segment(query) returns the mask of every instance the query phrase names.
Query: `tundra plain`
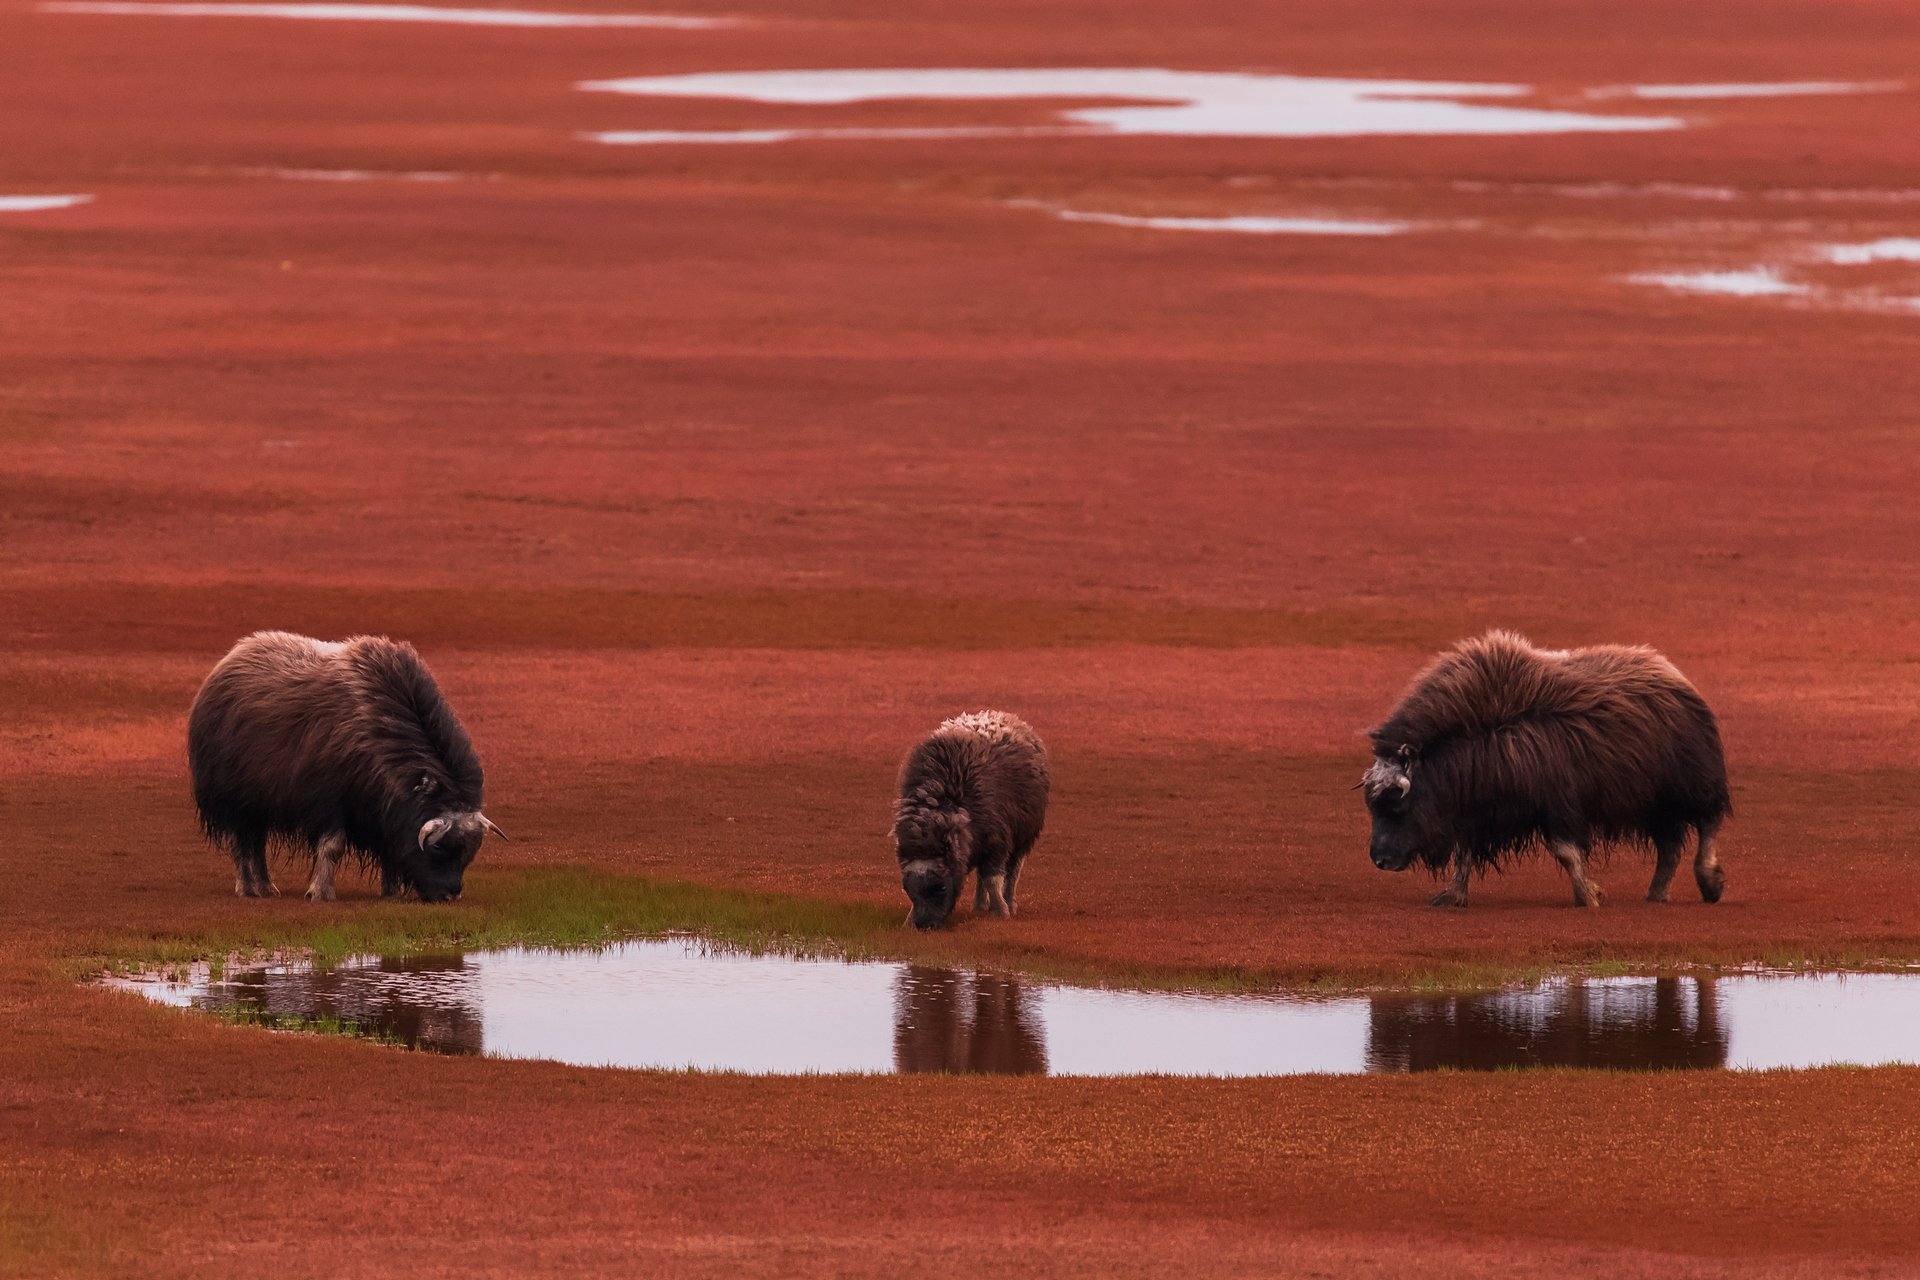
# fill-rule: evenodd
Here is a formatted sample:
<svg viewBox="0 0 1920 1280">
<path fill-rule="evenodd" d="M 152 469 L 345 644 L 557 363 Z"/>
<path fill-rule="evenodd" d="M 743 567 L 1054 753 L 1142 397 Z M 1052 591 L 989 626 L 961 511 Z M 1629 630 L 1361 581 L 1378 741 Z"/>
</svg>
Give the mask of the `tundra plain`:
<svg viewBox="0 0 1920 1280">
<path fill-rule="evenodd" d="M 1920 236 L 1920 12 L 1893 1 L 1193 3 L 672 5 L 725 24 L 520 26 L 73 11 L 6 0 L 0 12 L 0 1271 L 29 1275 L 983 1274 L 1901 1276 L 1919 1268 L 1920 1070 L 1629 1074 L 1575 1071 L 1222 1081 L 688 1076 L 438 1057 L 197 1020 L 75 982 L 101 957 L 702 925 L 883 954 L 1169 986 L 1490 981 L 1545 969 L 1920 961 L 1914 826 L 1920 698 L 1920 268 L 1898 247 Z M 1654 643 L 1720 712 L 1734 788 L 1724 902 L 1641 903 L 1651 859 L 1623 852 L 1598 869 L 1607 905 L 1577 912 L 1547 860 L 1477 884 L 1466 912 L 1429 910 L 1430 882 L 1367 864 L 1363 737 L 1432 650 L 1494 624 L 1547 644 Z M 414 641 L 477 741 L 498 822 L 457 907 L 392 906 L 348 876 L 339 902 L 242 901 L 195 829 L 184 769 L 184 713 L 202 675 L 238 636 L 263 626 Z M 1062 113 L 1117 103 L 996 98 L 797 102 L 583 91 L 581 83 L 730 71 L 933 68 L 1166 68 L 1521 88 L 1465 103 L 1679 124 L 1565 132 L 1270 137 L 1087 132 Z M 1054 802 L 1014 919 L 910 937 L 885 831 L 900 754 L 946 715 L 992 705 L 1031 720 L 1054 755 Z M 652 11 L 596 0 L 553 9 L 614 17 Z"/>
</svg>

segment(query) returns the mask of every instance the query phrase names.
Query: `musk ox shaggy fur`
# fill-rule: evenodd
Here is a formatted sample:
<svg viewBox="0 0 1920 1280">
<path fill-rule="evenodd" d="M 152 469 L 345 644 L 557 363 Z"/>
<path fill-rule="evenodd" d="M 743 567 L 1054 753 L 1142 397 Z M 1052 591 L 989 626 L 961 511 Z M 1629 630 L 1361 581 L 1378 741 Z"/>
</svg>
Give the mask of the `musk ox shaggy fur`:
<svg viewBox="0 0 1920 1280">
<path fill-rule="evenodd" d="M 1050 786 L 1047 750 L 1028 723 L 999 711 L 979 711 L 947 720 L 908 754 L 900 776 L 893 832 L 903 885 L 911 904 L 910 922 L 919 929 L 939 928 L 949 920 L 969 872 L 977 874 L 974 913 L 1005 917 L 1014 915 L 1020 869 L 1042 831 Z"/>
<path fill-rule="evenodd" d="M 1417 676 L 1393 714 L 1370 734 L 1376 758 L 1361 783 L 1372 818 L 1371 859 L 1381 869 L 1398 871 L 1420 861 L 1437 874 L 1452 866 L 1451 881 L 1432 904 L 1465 907 L 1471 874 L 1544 847 L 1568 873 L 1576 905 L 1597 906 L 1602 893 L 1586 872 L 1586 861 L 1595 848 L 1621 842 L 1652 846 L 1658 859 L 1647 898 L 1664 902 L 1689 832 L 1696 835 L 1694 874 L 1703 900 L 1719 901 L 1725 880 L 1715 853 L 1715 837 L 1731 806 L 1717 719 L 1697 691 L 1665 657 L 1646 647 L 1603 646 L 1566 651 L 1539 650 L 1515 634 L 1494 630 L 1444 653 Z"/>
<path fill-rule="evenodd" d="M 379 871 L 386 895 L 412 890 L 424 901 L 455 900 L 487 830 L 499 831 L 483 813 L 483 772 L 468 736 L 413 647 L 381 637 L 357 637 L 333 644 L 283 632 L 260 632 L 242 639 L 215 667 L 196 696 L 188 722 L 188 751 L 196 803 L 205 834 L 230 848 L 236 868 L 236 894 L 252 897 L 275 894 L 265 858 L 270 839 L 307 849 L 314 859 L 309 899 L 333 900 L 336 864 L 348 852 Z"/>
</svg>

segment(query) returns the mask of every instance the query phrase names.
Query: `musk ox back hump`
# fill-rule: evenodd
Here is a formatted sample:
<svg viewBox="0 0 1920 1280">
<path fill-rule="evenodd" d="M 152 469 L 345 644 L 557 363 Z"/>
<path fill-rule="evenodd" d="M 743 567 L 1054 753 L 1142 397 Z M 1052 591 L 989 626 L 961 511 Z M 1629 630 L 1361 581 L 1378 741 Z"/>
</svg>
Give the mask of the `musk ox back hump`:
<svg viewBox="0 0 1920 1280">
<path fill-rule="evenodd" d="M 1033 728 L 1015 715 L 997 711 L 978 711 L 948 719 L 908 755 L 899 785 L 902 802 L 932 808 L 979 810 L 975 819 L 1000 817 L 1019 835 L 1038 836 L 1050 782 L 1047 751 Z"/>
</svg>

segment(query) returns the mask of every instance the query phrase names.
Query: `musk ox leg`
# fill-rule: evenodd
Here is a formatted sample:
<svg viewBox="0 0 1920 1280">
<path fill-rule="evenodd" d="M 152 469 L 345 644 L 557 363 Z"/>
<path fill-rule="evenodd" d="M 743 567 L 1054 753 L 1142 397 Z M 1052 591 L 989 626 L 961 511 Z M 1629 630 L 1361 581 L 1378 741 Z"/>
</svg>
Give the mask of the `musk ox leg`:
<svg viewBox="0 0 1920 1280">
<path fill-rule="evenodd" d="M 1004 893 L 1005 873 L 989 873 L 982 868 L 978 876 L 974 909 L 975 914 L 1003 918 L 1011 915 Z"/>
<path fill-rule="evenodd" d="M 1699 833 L 1694 868 L 1695 879 L 1703 900 L 1708 903 L 1715 903 L 1721 899 L 1724 889 L 1724 873 L 1718 862 L 1715 846 L 1715 831 L 1702 828 Z"/>
<path fill-rule="evenodd" d="M 266 861 L 266 843 L 265 834 L 248 834 L 235 836 L 233 851 L 236 870 L 235 895 L 243 897 L 263 897 L 276 896 L 278 891 L 271 878 Z"/>
<path fill-rule="evenodd" d="M 1678 868 L 1685 836 L 1663 836 L 1656 841 L 1657 861 L 1655 871 L 1647 895 L 1647 901 L 1661 903 L 1668 902 L 1669 888 Z"/>
<path fill-rule="evenodd" d="M 1007 916 L 1017 915 L 1017 883 L 1025 857 L 1025 852 L 1015 857 L 1010 857 L 1004 881 L 1004 899 Z"/>
<path fill-rule="evenodd" d="M 1430 900 L 1430 905 L 1438 907 L 1442 906 L 1464 908 L 1468 906 L 1469 887 L 1472 865 L 1464 859 L 1457 859 L 1454 870 L 1447 888 Z"/>
<path fill-rule="evenodd" d="M 310 901 L 327 902 L 336 901 L 334 882 L 336 869 L 345 847 L 344 835 L 334 833 L 323 838 L 316 847 L 313 874 L 305 896 Z"/>
<path fill-rule="evenodd" d="M 1555 841 L 1550 844 L 1551 854 L 1566 872 L 1571 883 L 1575 905 L 1581 907 L 1599 907 L 1604 895 L 1599 886 L 1587 877 L 1584 864 L 1584 851 L 1577 845 L 1563 841 Z"/>
</svg>

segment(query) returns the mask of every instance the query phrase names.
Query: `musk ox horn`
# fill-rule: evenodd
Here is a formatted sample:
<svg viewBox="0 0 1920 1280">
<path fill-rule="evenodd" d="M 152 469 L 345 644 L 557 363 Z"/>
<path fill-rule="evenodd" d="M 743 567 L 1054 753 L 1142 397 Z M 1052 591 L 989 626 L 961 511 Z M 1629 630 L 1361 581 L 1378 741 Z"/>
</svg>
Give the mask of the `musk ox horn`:
<svg viewBox="0 0 1920 1280">
<path fill-rule="evenodd" d="M 430 820 L 421 826 L 418 836 L 419 847 L 423 849 L 430 840 L 437 839 L 453 826 L 451 819 L 440 817 Z"/>
<path fill-rule="evenodd" d="M 510 842 L 510 837 L 492 821 L 483 814 L 478 817 L 486 829 L 504 841 Z"/>
<path fill-rule="evenodd" d="M 1409 776 L 1403 774 L 1393 780 L 1393 785 L 1396 786 L 1399 793 L 1403 797 L 1410 792 L 1411 784 L 1411 780 Z"/>
</svg>

